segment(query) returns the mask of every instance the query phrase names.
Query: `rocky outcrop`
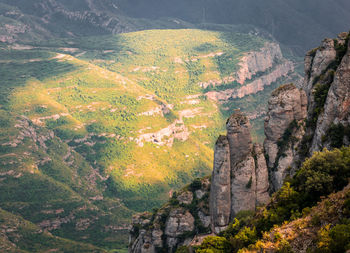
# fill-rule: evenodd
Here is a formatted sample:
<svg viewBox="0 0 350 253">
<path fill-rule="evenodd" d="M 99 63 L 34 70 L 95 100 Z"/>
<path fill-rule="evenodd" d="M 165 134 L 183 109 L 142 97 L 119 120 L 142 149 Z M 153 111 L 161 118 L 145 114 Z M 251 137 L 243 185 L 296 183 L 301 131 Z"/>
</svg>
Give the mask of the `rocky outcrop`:
<svg viewBox="0 0 350 253">
<path fill-rule="evenodd" d="M 318 116 L 317 124 L 311 146 L 311 152 L 318 151 L 325 147 L 330 148 L 333 146 L 339 146 L 342 144 L 349 144 L 349 137 L 345 130 L 349 128 L 350 122 L 350 56 L 349 41 L 347 41 L 347 50 L 336 69 L 335 74 L 332 69 L 330 72 L 334 77 L 329 87 L 329 89 L 323 110 L 319 117 Z M 333 134 L 339 135 L 339 140 L 331 139 L 336 137 Z M 318 84 L 321 85 L 328 85 L 326 84 Z"/>
<path fill-rule="evenodd" d="M 231 180 L 230 157 L 229 143 L 226 136 L 220 136 L 217 141 L 215 146 L 214 159 L 214 164 L 211 181 L 210 207 L 212 231 L 218 233 L 227 228 L 228 223 L 229 225 L 231 210 Z"/>
<path fill-rule="evenodd" d="M 275 43 L 265 43 L 264 47 L 260 51 L 247 53 L 241 60 L 240 64 L 240 70 L 236 74 L 236 79 L 238 83 L 243 84 L 247 80 L 252 79 L 256 74 L 260 72 L 264 72 L 269 69 L 273 67 L 275 63 L 283 59 L 283 56 L 279 45 Z"/>
<path fill-rule="evenodd" d="M 325 39 L 319 47 L 308 52 L 305 58 L 305 76 L 302 89 L 303 88 L 307 95 L 308 106 L 305 133 L 303 137 L 302 144 L 299 151 L 300 156 L 295 159 L 300 162 L 308 156 L 312 155 L 313 152 L 321 150 L 326 147 L 328 149 L 344 145 L 348 145 L 350 136 L 348 119 L 349 117 L 348 101 L 349 73 L 349 33 L 340 33 L 336 39 Z"/>
<path fill-rule="evenodd" d="M 292 84 L 288 84 L 280 87 L 272 93 L 271 97 L 268 102 L 268 112 L 265 121 L 265 134 L 266 138 L 264 142 L 264 147 L 267 157 L 267 163 L 270 170 L 271 180 L 272 185 L 275 190 L 279 189 L 282 185 L 284 179 L 290 171 L 289 167 L 294 166 L 293 162 L 297 153 L 296 149 L 299 145 L 304 132 L 303 126 L 307 111 L 307 98 L 305 92 L 297 88 Z"/>
<path fill-rule="evenodd" d="M 288 61 L 285 61 L 275 67 L 271 72 L 264 75 L 246 84 L 234 89 L 228 89 L 221 91 L 210 91 L 205 94 L 208 98 L 215 101 L 224 102 L 230 99 L 239 98 L 252 94 L 255 94 L 260 91 L 264 90 L 265 87 L 270 85 L 279 80 L 279 78 L 286 77 L 290 72 L 294 70 L 294 66 L 292 62 Z"/>
<path fill-rule="evenodd" d="M 334 39 L 325 39 L 322 43 L 320 47 L 315 49 L 308 52 L 305 58 L 305 73 L 304 86 L 308 92 L 308 95 L 310 95 L 312 90 L 313 83 L 315 79 L 322 74 L 329 65 L 331 63 L 335 60 L 336 56 L 336 51 L 334 47 Z"/>
<path fill-rule="evenodd" d="M 163 248 L 173 253 L 178 246 L 194 244 L 193 239 L 209 233 L 218 234 L 226 228 L 238 212 L 245 210 L 254 210 L 257 206 L 266 204 L 269 200 L 268 170 L 262 146 L 258 144 L 253 144 L 250 132 L 251 128 L 248 118 L 238 110 L 234 112 L 227 121 L 227 136 L 219 136 L 215 146 L 213 171 L 210 185 L 208 179 L 197 180 L 189 186 L 173 196 L 171 200 L 155 214 L 151 215 L 136 216 L 133 221 L 133 226 L 130 233 L 130 252 L 157 252 L 157 248 Z"/>
<path fill-rule="evenodd" d="M 216 144 L 210 196 L 210 208 L 212 220 L 212 232 L 217 233 L 225 229 L 233 217 L 239 212 L 243 210 L 254 210 L 258 205 L 265 204 L 269 200 L 268 189 L 268 172 L 265 159 L 260 145 L 256 144 L 253 146 L 250 133 L 250 124 L 246 116 L 237 110 L 227 121 L 227 136 L 220 136 Z"/>
<path fill-rule="evenodd" d="M 265 159 L 257 159 L 255 152 L 259 152 L 259 146 L 253 146 L 250 133 L 251 129 L 249 121 L 246 116 L 239 111 L 236 111 L 229 119 L 226 124 L 227 130 L 227 137 L 229 141 L 230 151 L 231 181 L 231 217 L 234 217 L 239 211 L 246 210 L 254 210 L 257 205 L 262 204 L 269 198 L 267 188 L 265 192 L 260 191 L 265 187 L 261 187 L 260 183 L 262 178 L 268 178 L 268 173 Z M 259 188 L 260 188 L 259 199 L 257 197 L 258 178 L 259 176 Z M 256 172 L 259 171 L 259 175 L 258 177 Z"/>
<path fill-rule="evenodd" d="M 187 232 L 192 232 L 194 229 L 194 218 L 190 212 L 184 208 L 180 207 L 179 208 L 173 209 L 170 213 L 165 226 L 165 234 L 167 237 L 166 243 L 170 251 L 172 251 L 176 247 L 179 242 L 179 238 L 177 238 Z"/>
<path fill-rule="evenodd" d="M 150 252 L 148 253 L 158 252 L 162 249 L 168 252 L 174 252 L 178 246 L 185 245 L 189 245 L 196 234 L 206 234 L 210 232 L 211 221 L 209 211 L 209 198 L 210 182 L 208 178 L 204 178 L 194 182 L 186 188 L 178 193 L 174 193 L 170 201 L 153 214 L 149 213 L 138 214 L 133 217 L 132 226 L 129 239 L 130 243 L 129 252 Z"/>
<path fill-rule="evenodd" d="M 275 66 L 277 62 L 284 61 L 285 63 L 280 47 L 277 43 L 270 42 L 266 42 L 262 48 L 258 51 L 250 52 L 246 53 L 240 60 L 239 65 L 239 70 L 235 73 L 229 76 L 225 77 L 221 79 L 210 80 L 206 82 L 200 82 L 199 84 L 202 88 L 206 88 L 209 86 L 213 87 L 234 82 L 236 82 L 242 85 L 248 81 L 254 78 L 258 73 L 262 73 L 267 71 Z M 223 54 L 221 51 L 221 54 L 213 54 L 213 56 L 219 56 Z"/>
</svg>

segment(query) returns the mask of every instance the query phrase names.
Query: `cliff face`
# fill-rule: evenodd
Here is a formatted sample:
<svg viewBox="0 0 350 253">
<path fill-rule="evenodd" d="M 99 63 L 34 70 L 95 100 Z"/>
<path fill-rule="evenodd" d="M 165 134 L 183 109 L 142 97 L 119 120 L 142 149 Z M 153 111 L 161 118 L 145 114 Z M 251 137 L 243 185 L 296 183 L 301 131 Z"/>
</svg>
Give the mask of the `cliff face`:
<svg viewBox="0 0 350 253">
<path fill-rule="evenodd" d="M 314 90 L 320 87 L 329 85 L 329 89 L 323 110 L 317 120 L 317 124 L 311 146 L 311 152 L 321 150 L 324 146 L 329 148 L 333 145 L 331 139 L 326 136 L 332 133 L 331 128 L 338 126 L 338 133 L 344 136 L 339 136 L 340 140 L 338 141 L 341 143 L 349 144 L 349 138 L 348 133 L 342 133 L 343 131 L 339 126 L 343 126 L 344 129 L 349 128 L 350 121 L 349 117 L 350 113 L 350 57 L 349 40 L 346 41 L 340 37 L 333 42 L 345 48 L 347 46 L 347 50 L 345 54 L 341 59 L 339 64 L 334 74 L 334 68 L 328 66 L 329 70 L 327 70 L 322 79 L 315 85 Z M 336 57 L 340 57 L 338 52 Z M 336 63 L 337 59 L 334 60 Z M 349 44 L 345 45 L 345 43 Z"/>
<path fill-rule="evenodd" d="M 268 102 L 268 112 L 265 121 L 265 132 L 266 138 L 264 142 L 264 147 L 267 157 L 267 162 L 270 172 L 272 188 L 276 190 L 282 186 L 284 179 L 289 172 L 288 168 L 291 166 L 295 168 L 294 159 L 297 154 L 296 149 L 300 143 L 302 137 L 304 133 L 304 119 L 306 118 L 307 102 L 307 98 L 305 92 L 296 88 L 294 85 L 290 84 L 282 86 L 273 92 Z"/>
<path fill-rule="evenodd" d="M 283 85 L 273 92 L 268 102 L 268 110 L 265 122 L 265 132 L 266 138 L 263 146 L 252 143 L 250 132 L 250 123 L 246 116 L 239 111 L 235 111 L 227 121 L 227 136 L 219 136 L 215 146 L 213 170 L 209 192 L 209 181 L 203 189 L 203 180 L 200 186 L 205 195 L 210 195 L 210 200 L 203 198 L 198 202 L 193 202 L 196 194 L 182 193 L 177 197 L 181 207 L 174 207 L 164 219 L 166 225 L 175 229 L 165 228 L 167 238 L 163 245 L 171 252 L 180 245 L 197 245 L 203 237 L 211 233 L 217 234 L 224 230 L 239 212 L 245 210 L 255 210 L 257 206 L 267 204 L 270 198 L 268 192 L 274 192 L 281 188 L 286 176 L 293 176 L 304 159 L 314 152 L 325 147 L 331 148 L 349 145 L 350 131 L 350 63 L 349 34 L 343 33 L 336 40 L 325 39 L 320 47 L 308 53 L 305 58 L 305 76 L 303 90 L 292 84 Z M 197 213 L 185 203 L 197 203 L 197 210 L 207 205 L 207 209 Z M 179 196 L 192 196 L 185 202 Z M 201 225 L 197 226 L 196 217 L 200 217 Z M 162 215 L 162 211 L 158 211 L 155 217 Z M 131 250 L 131 252 L 149 252 L 147 251 Z M 131 240 L 133 246 L 139 241 Z"/>
<path fill-rule="evenodd" d="M 286 60 L 283 56 L 279 45 L 275 43 L 270 42 L 265 44 L 264 47 L 257 51 L 248 53 L 241 58 L 239 65 L 240 67 L 238 71 L 232 75 L 218 80 L 210 80 L 206 82 L 201 82 L 199 85 L 204 88 L 211 86 L 218 86 L 235 82 L 241 85 L 237 88 L 231 88 L 220 91 L 210 91 L 205 94 L 210 99 L 221 102 L 221 103 L 226 102 L 230 99 L 241 98 L 250 94 L 254 94 L 265 89 L 268 86 L 274 83 L 280 78 L 285 77 L 293 71 L 294 71 L 294 66 L 293 62 Z"/>
</svg>

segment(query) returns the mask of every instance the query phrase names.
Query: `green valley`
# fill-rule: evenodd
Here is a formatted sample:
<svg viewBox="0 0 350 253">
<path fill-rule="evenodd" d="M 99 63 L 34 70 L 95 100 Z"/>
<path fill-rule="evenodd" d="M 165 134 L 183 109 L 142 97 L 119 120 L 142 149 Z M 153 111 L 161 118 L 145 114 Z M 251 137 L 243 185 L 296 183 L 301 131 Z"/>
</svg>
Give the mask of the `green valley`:
<svg viewBox="0 0 350 253">
<path fill-rule="evenodd" d="M 154 30 L 95 37 L 61 39 L 2 46 L 0 54 L 0 74 L 1 78 L 0 103 L 0 174 L 1 208 L 6 212 L 11 212 L 59 237 L 91 244 L 105 249 L 126 247 L 129 220 L 134 212 L 149 210 L 159 206 L 167 200 L 171 192 L 180 188 L 195 178 L 208 175 L 212 168 L 213 147 L 215 139 L 224 129 L 224 119 L 232 110 L 240 108 L 249 114 L 255 130 L 255 140 L 262 140 L 262 124 L 266 109 L 265 101 L 271 91 L 283 82 L 294 81 L 300 77 L 293 73 L 294 63 L 283 56 L 277 43 L 251 33 L 227 32 L 186 29 L 182 30 Z M 246 105 L 245 98 L 250 101 L 251 106 Z M 257 63 L 251 66 L 250 59 Z"/>
</svg>

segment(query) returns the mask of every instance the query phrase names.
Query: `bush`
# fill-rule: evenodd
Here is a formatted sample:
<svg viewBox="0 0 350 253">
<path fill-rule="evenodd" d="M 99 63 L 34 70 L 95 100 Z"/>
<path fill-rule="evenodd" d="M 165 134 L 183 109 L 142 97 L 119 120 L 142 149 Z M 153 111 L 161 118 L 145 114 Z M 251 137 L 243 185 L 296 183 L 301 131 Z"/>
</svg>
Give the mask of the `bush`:
<svg viewBox="0 0 350 253">
<path fill-rule="evenodd" d="M 190 252 L 188 247 L 184 246 L 179 247 L 176 251 L 176 253 L 189 253 Z"/>
<path fill-rule="evenodd" d="M 202 183 L 200 179 L 198 178 L 194 180 L 193 181 L 190 185 L 190 190 L 193 192 L 197 190 L 201 189 L 202 185 Z"/>
<path fill-rule="evenodd" d="M 230 243 L 235 252 L 244 247 L 250 246 L 248 245 L 253 244 L 257 241 L 257 233 L 255 227 L 252 228 L 248 227 L 244 227 L 233 237 L 230 238 Z"/>
<path fill-rule="evenodd" d="M 205 238 L 203 242 L 199 248 L 196 252 L 199 253 L 206 253 L 210 252 L 217 253 L 222 253 L 231 252 L 231 247 L 229 243 L 226 238 L 217 236 L 209 236 Z"/>
<path fill-rule="evenodd" d="M 318 233 L 318 238 L 317 247 L 315 251 L 315 252 L 320 253 L 341 253 L 346 252 L 349 248 L 350 250 L 350 225 L 348 224 L 339 224 L 330 229 L 330 225 L 327 225 L 321 229 Z"/>
<path fill-rule="evenodd" d="M 350 148 L 343 148 L 341 149 L 336 149 L 332 151 L 325 150 L 322 152 L 316 152 L 312 158 L 306 160 L 301 168 L 297 173 L 292 183 L 296 190 L 301 193 L 301 197 L 300 202 L 303 207 L 311 206 L 317 202 L 321 196 L 328 196 L 331 192 L 340 190 L 347 185 L 350 174 Z"/>
<path fill-rule="evenodd" d="M 296 191 L 294 189 L 289 182 L 286 182 L 280 190 L 276 194 L 275 192 L 274 200 L 269 208 L 270 209 L 264 209 L 262 213 L 256 222 L 256 226 L 259 234 L 260 234 L 264 231 L 268 231 L 276 224 L 282 224 L 284 220 L 289 220 L 293 214 L 297 213 L 300 209 L 298 202 L 300 194 Z"/>
<path fill-rule="evenodd" d="M 344 125 L 340 124 L 332 124 L 328 130 L 327 130 L 326 134 L 323 139 L 323 142 L 330 140 L 330 146 L 333 148 L 341 148 L 343 145 L 343 140 L 345 136 L 349 137 L 350 135 L 350 128 L 349 126 L 345 127 Z"/>
</svg>

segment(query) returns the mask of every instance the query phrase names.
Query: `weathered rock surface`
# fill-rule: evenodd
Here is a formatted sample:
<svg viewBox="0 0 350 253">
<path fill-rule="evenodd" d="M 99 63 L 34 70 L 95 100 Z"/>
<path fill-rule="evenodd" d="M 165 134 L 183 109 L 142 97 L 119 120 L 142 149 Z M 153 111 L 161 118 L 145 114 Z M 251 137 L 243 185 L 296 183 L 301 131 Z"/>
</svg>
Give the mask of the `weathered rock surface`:
<svg viewBox="0 0 350 253">
<path fill-rule="evenodd" d="M 288 173 L 288 168 L 293 165 L 294 158 L 296 155 L 296 148 L 299 144 L 304 133 L 302 126 L 307 114 L 307 98 L 305 92 L 296 88 L 293 84 L 289 84 L 280 87 L 272 93 L 268 103 L 268 112 L 265 121 L 265 132 L 266 138 L 264 142 L 264 147 L 267 157 L 267 164 L 270 170 L 271 182 L 274 190 L 279 189 L 282 185 L 284 179 Z"/>
<path fill-rule="evenodd" d="M 348 44 L 346 53 L 343 57 L 334 75 L 334 80 L 331 84 L 329 89 L 323 111 L 319 117 L 317 121 L 317 125 L 311 146 L 311 152 L 318 151 L 324 147 L 331 148 L 331 144 L 323 137 L 327 137 L 328 132 L 332 125 L 341 125 L 345 127 L 349 127 L 350 123 L 350 54 L 350 47 L 349 49 L 350 42 L 347 42 Z M 343 140 L 339 141 L 345 144 L 349 142 L 349 136 L 345 136 L 343 133 Z M 340 132 L 337 134 L 341 134 Z"/>
<path fill-rule="evenodd" d="M 320 47 L 309 52 L 307 54 L 305 58 L 305 73 L 306 75 L 304 81 L 304 86 L 307 87 L 307 90 L 310 91 L 312 90 L 313 83 L 316 77 L 320 76 L 329 65 L 329 64 L 335 60 L 336 56 L 336 51 L 334 47 L 334 39 L 325 39 L 322 43 Z"/>
<path fill-rule="evenodd" d="M 230 165 L 233 172 L 235 165 L 239 163 L 251 153 L 252 147 L 252 141 L 250 132 L 251 128 L 250 123 L 248 119 L 244 114 L 239 111 L 235 111 L 227 121 L 226 125 L 227 131 L 227 138 L 229 143 L 230 155 Z"/>
<path fill-rule="evenodd" d="M 254 210 L 256 203 L 256 185 L 255 162 L 253 156 L 247 156 L 244 160 L 237 164 L 233 169 L 233 176 L 231 190 L 232 195 L 231 206 L 231 210 L 233 217 L 239 212 L 245 210 Z"/>
<path fill-rule="evenodd" d="M 224 102 L 230 99 L 239 98 L 252 94 L 254 94 L 265 89 L 265 86 L 268 86 L 272 84 L 282 77 L 286 77 L 290 72 L 294 70 L 294 66 L 292 62 L 288 61 L 284 61 L 275 67 L 271 72 L 264 75 L 238 88 L 234 89 L 228 89 L 221 91 L 210 91 L 205 94 L 210 99 L 215 101 Z M 231 81 L 232 82 L 235 80 Z"/>
<path fill-rule="evenodd" d="M 218 233 L 225 229 L 229 223 L 230 219 L 231 209 L 230 210 L 231 204 L 231 180 L 230 153 L 228 140 L 226 136 L 220 136 L 217 141 L 215 146 L 214 159 L 214 164 L 211 181 L 210 210 L 212 222 L 212 231 Z"/>
<path fill-rule="evenodd" d="M 193 197 L 193 193 L 189 191 L 186 191 L 182 193 L 177 197 L 177 199 L 181 205 L 182 204 L 188 205 L 192 203 Z"/>
<path fill-rule="evenodd" d="M 247 53 L 242 59 L 240 63 L 240 70 L 236 74 L 236 78 L 239 84 L 243 84 L 247 80 L 251 79 L 253 77 L 259 72 L 264 72 L 270 68 L 272 68 L 276 61 L 284 59 L 279 45 L 275 43 L 266 43 L 260 51 Z"/>
<path fill-rule="evenodd" d="M 268 178 L 268 172 L 265 159 L 257 159 L 256 151 L 257 152 L 261 153 L 258 146 L 253 149 L 250 131 L 251 131 L 251 127 L 248 118 L 237 110 L 229 119 L 226 124 L 230 150 L 231 180 L 231 217 L 234 217 L 239 211 L 246 210 L 254 210 L 257 204 L 261 201 L 264 203 L 269 197 L 265 186 L 268 182 L 261 182 L 261 180 Z M 260 189 L 259 196 L 259 201 L 257 197 L 257 190 L 258 184 Z M 259 177 L 259 185 L 257 180 Z"/>
<path fill-rule="evenodd" d="M 253 149 L 253 156 L 255 160 L 255 164 L 256 184 L 256 206 L 262 205 L 268 203 L 270 197 L 268 193 L 269 189 L 269 179 L 268 170 L 265 157 L 264 154 L 263 147 L 259 144 L 254 144 Z"/>
<path fill-rule="evenodd" d="M 194 237 L 198 233 L 198 229 L 195 225 L 200 225 L 205 231 L 201 233 L 206 233 L 210 231 L 211 218 L 209 212 L 209 198 L 210 182 L 208 178 L 203 178 L 195 185 L 181 191 L 174 195 L 172 203 L 168 203 L 152 215 L 148 213 L 139 214 L 134 216 L 129 240 L 130 242 L 129 252 L 157 252 L 161 249 L 167 249 L 168 252 L 174 252 L 178 246 L 185 245 L 189 245 Z M 196 208 L 190 207 L 196 204 Z"/>
<path fill-rule="evenodd" d="M 173 248 L 177 245 L 178 241 L 178 237 L 182 235 L 186 232 L 192 232 L 194 229 L 194 218 L 189 211 L 183 208 L 178 208 L 171 211 L 168 218 L 166 222 L 165 231 L 166 236 L 167 234 L 167 244 L 169 248 Z"/>
</svg>

